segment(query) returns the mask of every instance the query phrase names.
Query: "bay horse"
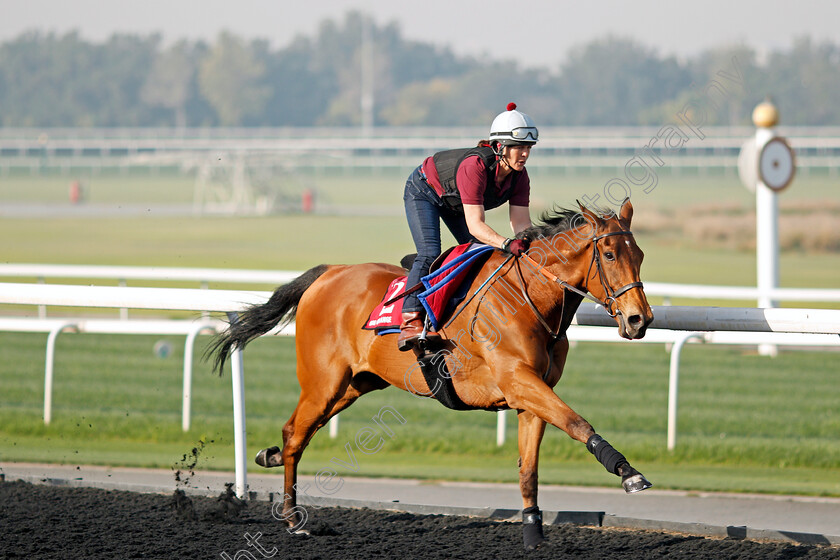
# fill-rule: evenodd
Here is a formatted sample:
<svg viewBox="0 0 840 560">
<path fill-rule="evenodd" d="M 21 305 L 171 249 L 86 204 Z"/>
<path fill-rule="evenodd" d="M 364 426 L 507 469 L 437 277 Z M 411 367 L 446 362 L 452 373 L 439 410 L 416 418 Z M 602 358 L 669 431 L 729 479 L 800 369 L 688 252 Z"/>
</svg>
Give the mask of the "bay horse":
<svg viewBox="0 0 840 560">
<path fill-rule="evenodd" d="M 630 230 L 633 208 L 628 198 L 617 214 L 591 210 L 578 203 L 580 210 L 556 209 L 543 215 L 541 224 L 522 232 L 532 240 L 527 256 L 517 257 L 493 250 L 471 284 L 480 288 L 462 305 L 459 313 L 438 331 L 448 345 L 441 351 L 456 395 L 470 408 L 491 410 L 514 409 L 518 415 L 519 475 L 523 506 L 523 530 L 526 549 L 533 549 L 544 540 L 540 510 L 537 504 L 538 451 L 548 422 L 586 446 L 609 472 L 621 477 L 626 492 L 634 493 L 652 485 L 586 421 L 552 391 L 561 377 L 569 347 L 565 332 L 584 296 L 598 300 L 617 321 L 619 334 L 626 339 L 641 339 L 653 317 L 638 275 L 643 256 Z M 247 308 L 208 348 L 220 373 L 230 352 L 296 316 L 297 377 L 301 388 L 298 404 L 282 430 L 282 445 L 260 450 L 255 461 L 263 467 L 284 467 L 285 496 L 282 519 L 294 530 L 305 524 L 296 505 L 297 467 L 306 446 L 319 428 L 365 393 L 392 386 L 418 394 L 433 394 L 413 354 L 397 350 L 396 337 L 362 329 L 371 310 L 379 303 L 392 280 L 407 273 L 404 268 L 388 264 L 371 263 L 355 265 L 319 265 L 275 291 L 267 303 Z"/>
</svg>

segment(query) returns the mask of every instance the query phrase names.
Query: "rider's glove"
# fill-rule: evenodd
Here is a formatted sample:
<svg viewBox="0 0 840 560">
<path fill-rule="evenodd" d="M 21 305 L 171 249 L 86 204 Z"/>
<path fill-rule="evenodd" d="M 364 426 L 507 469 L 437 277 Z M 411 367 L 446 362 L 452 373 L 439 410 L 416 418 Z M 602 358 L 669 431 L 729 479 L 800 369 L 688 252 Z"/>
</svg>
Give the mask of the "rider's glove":
<svg viewBox="0 0 840 560">
<path fill-rule="evenodd" d="M 530 239 L 526 237 L 519 239 L 506 239 L 501 248 L 506 252 L 518 257 L 527 251 L 530 245 Z"/>
</svg>

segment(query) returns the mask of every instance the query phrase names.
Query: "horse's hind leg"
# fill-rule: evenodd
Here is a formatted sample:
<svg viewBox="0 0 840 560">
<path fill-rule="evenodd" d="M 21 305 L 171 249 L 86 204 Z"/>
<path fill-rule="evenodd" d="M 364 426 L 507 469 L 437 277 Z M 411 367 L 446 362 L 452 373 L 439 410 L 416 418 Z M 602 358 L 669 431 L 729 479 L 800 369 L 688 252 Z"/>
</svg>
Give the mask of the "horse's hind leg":
<svg viewBox="0 0 840 560">
<path fill-rule="evenodd" d="M 291 531 L 300 532 L 305 532 L 304 526 L 307 521 L 307 514 L 304 508 L 297 506 L 297 470 L 303 451 L 320 426 L 326 422 L 327 414 L 333 408 L 333 403 L 319 399 L 312 399 L 302 394 L 299 402 L 294 412 L 283 428 L 283 438 L 284 442 L 282 450 L 278 450 L 276 447 L 261 451 L 259 454 L 268 453 L 264 458 L 265 466 L 284 466 L 284 495 L 282 513 L 274 517 L 279 520 L 285 521 Z M 256 461 L 260 464 L 260 454 Z"/>
<path fill-rule="evenodd" d="M 295 409 L 289 419 L 284 425 L 282 432 L 283 447 L 274 446 L 263 449 L 256 454 L 255 461 L 257 464 L 265 468 L 278 467 L 283 465 L 282 454 L 282 448 L 284 448 L 292 433 L 297 409 Z"/>
<path fill-rule="evenodd" d="M 352 376 L 341 397 L 337 399 L 329 410 L 317 425 L 315 431 L 321 428 L 334 416 L 351 405 L 361 396 L 371 391 L 384 389 L 390 385 L 379 377 L 368 372 L 361 372 Z M 258 455 L 258 464 L 265 467 L 282 466 L 281 450 L 277 446 L 261 451 Z M 294 430 L 296 410 L 284 426 L 282 433 L 283 437 L 283 446 L 285 447 Z"/>
<path fill-rule="evenodd" d="M 308 399 L 302 390 L 298 404 L 290 417 L 284 425 L 282 431 L 283 448 L 275 446 L 261 450 L 255 458 L 255 462 L 259 465 L 266 468 L 284 466 L 282 453 L 296 429 L 298 412 L 301 407 Z M 307 438 L 304 447 L 308 444 L 309 439 L 337 413 L 351 405 L 362 393 L 351 385 L 343 385 L 338 389 L 338 394 L 344 393 L 339 398 L 329 399 L 333 404 L 326 404 L 326 411 L 320 420 L 314 422 L 312 431 Z"/>
<path fill-rule="evenodd" d="M 278 518 L 283 520 L 296 531 L 301 531 L 306 522 L 306 514 L 305 509 L 296 505 L 297 486 L 297 466 L 304 450 L 315 433 L 328 422 L 331 417 L 349 406 L 360 396 L 372 390 L 384 388 L 389 385 L 378 378 L 366 379 L 363 375 L 351 380 L 349 372 L 339 385 L 337 391 L 331 396 L 324 391 L 302 393 L 297 407 L 283 429 L 283 437 L 284 443 L 282 451 L 278 450 L 268 456 L 269 466 L 278 466 L 282 464 L 284 468 L 284 500 L 282 513 Z"/>
</svg>

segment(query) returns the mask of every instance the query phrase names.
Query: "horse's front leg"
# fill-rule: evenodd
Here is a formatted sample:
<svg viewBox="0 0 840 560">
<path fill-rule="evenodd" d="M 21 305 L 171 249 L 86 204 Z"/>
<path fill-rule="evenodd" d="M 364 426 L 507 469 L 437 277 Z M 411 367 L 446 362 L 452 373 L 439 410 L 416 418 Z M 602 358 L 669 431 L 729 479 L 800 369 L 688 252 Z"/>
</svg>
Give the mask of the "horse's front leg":
<svg viewBox="0 0 840 560">
<path fill-rule="evenodd" d="M 518 414 L 519 473 L 520 479 L 520 487 L 523 500 L 523 531 L 524 543 L 526 550 L 532 550 L 538 547 L 545 539 L 542 528 L 542 516 L 538 506 L 538 470 L 539 448 L 544 434 L 546 423 L 541 419 L 528 411 L 520 410 Z"/>
<path fill-rule="evenodd" d="M 626 458 L 595 432 L 592 426 L 557 396 L 535 371 L 519 369 L 504 392 L 509 407 L 528 411 L 545 421 L 561 429 L 574 439 L 586 444 L 587 448 L 608 471 L 622 478 L 622 484 L 626 492 L 633 493 L 652 487 L 650 482 L 630 465 Z"/>
</svg>

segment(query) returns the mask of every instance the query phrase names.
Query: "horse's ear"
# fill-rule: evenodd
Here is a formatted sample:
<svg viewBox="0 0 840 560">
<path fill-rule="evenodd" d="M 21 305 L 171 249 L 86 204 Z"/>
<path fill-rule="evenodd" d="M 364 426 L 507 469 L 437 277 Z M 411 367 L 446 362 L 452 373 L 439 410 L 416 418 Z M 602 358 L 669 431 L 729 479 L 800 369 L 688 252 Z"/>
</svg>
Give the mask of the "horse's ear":
<svg viewBox="0 0 840 560">
<path fill-rule="evenodd" d="M 586 222 L 592 227 L 594 232 L 596 230 L 598 225 L 602 220 L 600 217 L 585 206 L 578 200 L 576 201 Z"/>
<path fill-rule="evenodd" d="M 629 227 L 630 226 L 633 214 L 633 207 L 628 196 L 624 201 L 621 207 L 619 216 L 621 220 L 625 221 Z"/>
</svg>

